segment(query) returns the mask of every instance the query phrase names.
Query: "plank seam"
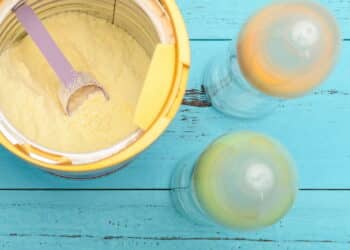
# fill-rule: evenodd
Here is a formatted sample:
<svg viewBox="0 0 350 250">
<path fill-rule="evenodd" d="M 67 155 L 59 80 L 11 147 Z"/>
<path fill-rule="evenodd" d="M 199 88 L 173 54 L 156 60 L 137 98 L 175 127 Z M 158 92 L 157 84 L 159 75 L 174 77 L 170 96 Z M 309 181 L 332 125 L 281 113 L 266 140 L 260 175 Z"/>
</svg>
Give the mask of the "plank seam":
<svg viewBox="0 0 350 250">
<path fill-rule="evenodd" d="M 167 192 L 172 191 L 180 188 L 127 188 L 0 188 L 0 192 L 3 191 L 17 191 L 19 192 L 24 191 L 28 192 L 33 191 L 45 191 L 49 192 L 54 191 L 52 192 L 63 191 L 142 191 L 163 191 Z M 350 188 L 300 188 L 299 191 L 343 191 L 347 192 L 350 191 Z"/>
<path fill-rule="evenodd" d="M 344 241 L 322 240 L 307 240 L 303 239 L 297 240 L 277 240 L 258 238 L 260 239 L 237 237 L 185 237 L 169 236 L 151 237 L 133 236 L 111 235 L 105 236 L 101 236 L 73 234 L 36 234 L 14 233 L 8 234 L 1 234 L 0 237 L 36 237 L 59 238 L 81 239 L 86 238 L 94 239 L 111 240 L 137 240 L 172 241 L 243 241 L 248 242 L 271 243 L 311 243 L 336 244 L 350 244 L 350 241 Z"/>
<path fill-rule="evenodd" d="M 228 38 L 191 38 L 190 41 L 197 42 L 207 42 L 224 41 L 232 41 L 232 39 Z M 343 38 L 342 41 L 345 42 L 349 42 L 350 40 L 350 38 Z"/>
</svg>

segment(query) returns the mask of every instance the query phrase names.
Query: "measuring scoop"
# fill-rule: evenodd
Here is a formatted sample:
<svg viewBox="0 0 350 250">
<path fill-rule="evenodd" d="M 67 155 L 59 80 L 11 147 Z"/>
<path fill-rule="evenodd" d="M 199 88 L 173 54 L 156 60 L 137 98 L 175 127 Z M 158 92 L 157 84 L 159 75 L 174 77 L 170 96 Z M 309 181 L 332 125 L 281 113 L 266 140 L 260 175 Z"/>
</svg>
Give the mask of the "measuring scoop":
<svg viewBox="0 0 350 250">
<path fill-rule="evenodd" d="M 26 31 L 38 47 L 54 71 L 55 71 L 61 82 L 62 86 L 59 96 L 60 101 L 66 114 L 70 115 L 92 94 L 96 92 L 101 91 L 106 99 L 109 100 L 109 96 L 101 84 L 88 73 L 75 71 L 73 67 L 56 44 L 40 20 L 29 5 L 27 5 L 24 1 L 16 5 L 13 10 L 17 18 Z"/>
</svg>

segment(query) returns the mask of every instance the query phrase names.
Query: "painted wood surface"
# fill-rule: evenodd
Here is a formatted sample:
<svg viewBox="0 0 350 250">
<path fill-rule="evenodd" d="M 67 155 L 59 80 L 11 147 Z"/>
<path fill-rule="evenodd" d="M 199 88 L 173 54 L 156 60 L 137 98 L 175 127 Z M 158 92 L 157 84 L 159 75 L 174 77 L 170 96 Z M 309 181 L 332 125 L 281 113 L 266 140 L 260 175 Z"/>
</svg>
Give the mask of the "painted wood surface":
<svg viewBox="0 0 350 250">
<path fill-rule="evenodd" d="M 193 65 L 187 93 L 184 103 L 174 122 L 160 140 L 137 159 L 127 168 L 118 173 L 102 179 L 87 181 L 69 181 L 52 176 L 34 168 L 13 156 L 4 149 L 0 148 L 0 249 L 30 250 L 35 249 L 174 249 L 208 250 L 227 249 L 255 250 L 300 249 L 322 250 L 327 249 L 345 250 L 350 248 L 350 180 L 350 159 L 348 126 L 350 109 L 350 87 L 349 83 L 350 65 L 350 0 L 321 0 L 335 15 L 341 27 L 343 40 L 343 48 L 340 60 L 335 70 L 324 85 L 304 98 L 282 103 L 273 115 L 261 120 L 249 121 L 230 119 L 213 110 L 201 87 L 201 73 L 206 62 L 220 50 L 224 49 L 233 35 L 239 28 L 249 14 L 270 1 L 266 0 L 177 0 L 186 19 L 192 41 Z M 178 161 L 188 153 L 201 151 L 212 139 L 226 132 L 247 129 L 257 130 L 273 136 L 286 145 L 294 156 L 298 166 L 302 190 L 291 213 L 279 223 L 272 227 L 256 233 L 228 232 L 192 224 L 177 214 L 172 207 L 169 195 L 169 178 Z"/>
<path fill-rule="evenodd" d="M 71 249 L 197 249 L 216 249 L 220 250 L 229 249 L 267 249 L 271 250 L 278 249 L 350 249 L 350 215 L 347 210 L 350 205 L 350 192 L 318 191 L 304 191 L 300 192 L 295 208 L 279 223 L 270 228 L 255 233 L 230 232 L 217 228 L 205 227 L 193 224 L 179 216 L 173 209 L 168 191 L 47 191 L 24 192 L 16 191 L 0 191 L 0 249 Z"/>
</svg>

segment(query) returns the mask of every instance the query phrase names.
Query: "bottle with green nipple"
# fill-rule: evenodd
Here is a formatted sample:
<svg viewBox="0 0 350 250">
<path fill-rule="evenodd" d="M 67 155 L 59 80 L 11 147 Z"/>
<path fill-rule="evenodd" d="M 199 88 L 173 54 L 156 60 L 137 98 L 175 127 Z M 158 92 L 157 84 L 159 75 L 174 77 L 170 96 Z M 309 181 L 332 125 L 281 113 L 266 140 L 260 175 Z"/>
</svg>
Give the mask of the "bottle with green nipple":
<svg viewBox="0 0 350 250">
<path fill-rule="evenodd" d="M 274 140 L 261 134 L 250 132 L 239 132 L 225 135 L 216 140 L 198 157 L 187 158 L 179 164 L 172 177 L 172 200 L 177 210 L 182 214 L 193 221 L 203 225 L 222 226 L 234 230 L 252 230 L 269 226 L 275 223 L 283 217 L 293 205 L 297 191 L 297 181 L 296 172 L 292 158 L 282 145 Z"/>
</svg>

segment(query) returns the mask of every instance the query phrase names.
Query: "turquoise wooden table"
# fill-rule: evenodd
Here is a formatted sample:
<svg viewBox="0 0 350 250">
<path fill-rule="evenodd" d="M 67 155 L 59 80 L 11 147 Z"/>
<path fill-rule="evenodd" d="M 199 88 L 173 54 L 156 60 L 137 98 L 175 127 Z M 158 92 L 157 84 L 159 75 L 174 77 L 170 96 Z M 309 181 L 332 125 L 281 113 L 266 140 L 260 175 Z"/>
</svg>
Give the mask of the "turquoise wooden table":
<svg viewBox="0 0 350 250">
<path fill-rule="evenodd" d="M 278 249 L 330 249 L 335 250 L 350 249 L 350 79 L 350 0 L 324 0 L 320 1 L 333 12 L 341 26 L 343 42 L 341 57 L 336 69 L 323 86 L 304 98 L 286 102 L 279 107 L 276 113 L 262 120 L 248 121 L 230 119 L 213 110 L 201 89 L 201 73 L 207 60 L 225 46 L 246 18 L 258 8 L 271 1 L 263 0 L 177 0 L 185 17 L 191 38 L 193 65 L 187 93 L 176 119 L 161 139 L 127 168 L 106 178 L 89 181 L 73 181 L 57 178 L 36 169 L 13 156 L 4 149 L 0 149 L 0 249 L 51 249 L 167 249 L 209 249 L 273 250 Z M 258 232 L 248 233 L 227 232 L 194 225 L 180 217 L 173 209 L 170 199 L 169 179 L 177 161 L 190 152 L 202 150 L 211 140 L 228 131 L 236 131 L 245 129 L 263 132 L 278 139 L 289 148 L 297 163 L 300 176 L 300 192 L 294 208 L 282 221 L 270 228 Z"/>
</svg>

